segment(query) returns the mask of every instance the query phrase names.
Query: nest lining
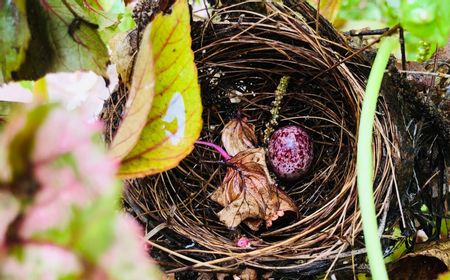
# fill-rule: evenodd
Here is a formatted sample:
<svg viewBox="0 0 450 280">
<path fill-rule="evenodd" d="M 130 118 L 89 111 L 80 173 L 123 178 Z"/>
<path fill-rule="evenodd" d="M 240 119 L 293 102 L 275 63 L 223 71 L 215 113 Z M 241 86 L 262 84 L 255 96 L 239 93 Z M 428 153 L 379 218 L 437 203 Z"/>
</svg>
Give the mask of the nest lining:
<svg viewBox="0 0 450 280">
<path fill-rule="evenodd" d="M 231 232 L 216 218 L 221 206 L 208 198 L 221 183 L 226 171 L 224 166 L 213 161 L 220 161 L 219 154 L 207 147 L 196 146 L 192 153 L 176 168 L 161 174 L 128 182 L 126 199 L 141 220 L 150 225 L 163 224 L 165 228 L 151 237 L 152 243 L 161 245 L 169 254 L 168 258 L 177 261 L 173 267 L 167 264 L 166 269 L 177 271 L 188 269 L 207 270 L 233 270 L 243 266 L 272 270 L 293 271 L 309 271 L 314 264 L 322 263 L 320 270 L 324 271 L 340 257 L 353 256 L 352 250 L 360 248 L 363 241 L 360 237 L 361 223 L 357 203 L 355 166 L 356 162 L 356 135 L 364 84 L 368 71 L 366 60 L 358 54 L 344 64 L 336 64 L 354 52 L 324 19 L 319 18 L 317 32 L 315 11 L 305 3 L 289 8 L 267 3 L 268 14 L 264 15 L 240 9 L 240 4 L 217 11 L 211 20 L 201 25 L 195 24 L 192 33 L 204 108 L 201 139 L 220 144 L 221 129 L 238 112 L 256 126 L 256 135 L 261 139 L 266 124 L 271 118 L 270 112 L 275 90 L 282 76 L 291 76 L 287 91 L 282 100 L 279 125 L 297 124 L 309 131 L 314 143 L 314 160 L 310 172 L 293 184 L 279 183 L 299 207 L 299 216 L 296 220 L 282 219 L 272 227 L 254 233 L 243 225 Z M 384 218 L 389 206 L 390 194 L 395 180 L 393 155 L 396 151 L 395 142 L 396 133 L 391 123 L 387 105 L 381 97 L 378 107 L 374 133 L 374 160 L 376 168 L 375 199 L 379 217 Z M 255 241 L 250 248 L 240 248 L 235 242 L 241 235 Z M 239 103 L 230 103 L 230 97 L 240 99 Z M 179 254 L 196 259 L 197 263 Z"/>
</svg>

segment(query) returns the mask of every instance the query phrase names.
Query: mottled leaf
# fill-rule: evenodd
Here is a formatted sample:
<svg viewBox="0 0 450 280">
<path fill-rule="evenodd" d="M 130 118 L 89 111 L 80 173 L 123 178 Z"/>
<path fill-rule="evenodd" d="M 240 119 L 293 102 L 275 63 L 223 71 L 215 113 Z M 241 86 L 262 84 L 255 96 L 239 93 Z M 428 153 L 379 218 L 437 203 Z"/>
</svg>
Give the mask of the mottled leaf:
<svg viewBox="0 0 450 280">
<path fill-rule="evenodd" d="M 25 5 L 25 0 L 18 0 L 14 1 L 8 1 L 0 3 L 0 80 L 0 84 L 10 80 L 11 78 L 11 73 L 19 68 L 24 59 L 30 36 L 27 21 Z"/>
<path fill-rule="evenodd" d="M 107 49 L 100 37 L 96 25 L 82 18 L 75 14 L 73 9 L 69 9 L 62 0 L 43 0 L 39 1 L 28 1 L 26 6 L 30 31 L 32 35 L 26 54 L 26 58 L 17 73 L 17 78 L 22 79 L 35 80 L 43 76 L 49 72 L 72 71 L 79 70 L 91 70 L 100 75 L 105 76 L 107 63 L 109 61 Z"/>
<path fill-rule="evenodd" d="M 186 2 L 180 0 L 175 3 L 170 14 L 159 14 L 151 24 L 151 30 L 150 39 L 152 43 L 153 58 L 155 77 L 155 89 L 152 107 L 139 141 L 133 149 L 123 160 L 118 174 L 122 177 L 140 177 L 164 171 L 174 167 L 193 149 L 193 145 L 201 130 L 202 122 L 201 116 L 202 110 L 199 85 L 197 79 L 197 72 L 191 47 L 189 10 Z"/>
<path fill-rule="evenodd" d="M 248 123 L 247 118 L 234 118 L 227 123 L 224 128 L 222 132 L 222 142 L 226 151 L 227 151 L 229 155 L 234 156 L 238 153 L 247 149 L 254 148 L 257 143 L 257 138 L 255 132 L 255 125 Z"/>
<path fill-rule="evenodd" d="M 1 269 L 0 274 L 1 279 L 83 279 L 83 266 L 82 262 L 75 253 L 63 248 L 50 243 L 38 243 L 28 242 L 31 243 L 16 251 L 18 252 L 5 257 L 0 264 Z"/>
<path fill-rule="evenodd" d="M 116 207 L 112 202 L 114 197 L 118 197 L 114 194 L 110 196 L 105 195 L 97 199 L 97 202 L 90 207 L 79 212 L 76 218 L 72 221 L 71 228 L 72 233 L 77 233 L 74 243 L 74 249 L 91 261 L 96 261 L 102 255 L 112 242 L 114 237 L 113 228 L 117 213 L 113 212 Z M 90 225 L 87 227 L 82 225 L 88 224 Z M 94 223 L 91 221 L 97 221 Z"/>
<path fill-rule="evenodd" d="M 48 105 L 34 108 L 25 115 L 23 108 L 19 107 L 10 116 L 16 120 L 7 126 L 3 132 L 3 136 L 0 140 L 0 180 L 9 181 L 29 175 L 31 171 L 29 162 L 32 155 L 33 146 L 34 142 L 34 138 L 39 127 L 47 116 L 52 106 Z"/>
<path fill-rule="evenodd" d="M 275 182 L 270 177 L 266 164 L 265 157 L 265 153 L 263 148 L 255 148 L 240 152 L 234 157 L 227 162 L 229 166 L 222 184 L 212 195 L 211 199 L 215 201 L 224 207 L 218 214 L 220 220 L 229 228 L 236 228 L 241 222 L 245 222 L 252 230 L 258 230 L 262 223 L 265 222 L 267 227 L 271 226 L 273 221 L 277 220 L 281 216 L 287 211 L 297 212 L 297 208 L 292 200 L 284 193 L 277 189 Z"/>
<path fill-rule="evenodd" d="M 87 124 L 73 111 L 58 109 L 46 112 L 57 106 L 43 105 L 38 107 L 22 108 L 22 114 L 14 113 L 0 136 L 0 156 L 2 149 L 7 147 L 10 157 L 16 157 L 28 170 L 7 181 L 0 177 L 1 190 L 0 195 L 0 217 L 2 221 L 0 228 L 0 243 L 2 247 L 0 259 L 0 279 L 161 279 L 157 269 L 149 260 L 142 242 L 142 232 L 135 220 L 130 216 L 125 216 L 117 210 L 122 189 L 115 176 L 117 166 L 104 152 L 104 146 L 98 138 L 101 127 L 99 123 Z M 1 165 L 0 172 L 5 168 Z"/>
<path fill-rule="evenodd" d="M 137 55 L 133 73 L 132 82 L 127 102 L 125 108 L 125 114 L 121 124 L 111 144 L 110 153 L 113 157 L 122 160 L 132 150 L 140 138 L 141 133 L 146 124 L 151 107 L 153 99 L 155 87 L 155 70 L 153 58 L 151 35 L 152 26 L 148 25 L 144 33 L 142 41 Z M 126 72 L 122 75 L 128 76 L 127 69 L 122 69 L 127 67 L 126 61 L 121 64 L 116 65 Z M 126 48 L 120 51 L 129 52 Z M 118 57 L 118 62 L 122 60 Z M 127 61 L 131 62 L 131 58 Z"/>
<path fill-rule="evenodd" d="M 19 213 L 20 208 L 20 204 L 18 200 L 12 195 L 8 192 L 2 190 L 0 193 L 0 220 L 2 221 L 0 224 L 0 246 L 4 247 L 6 245 L 4 244 L 8 228 L 17 216 Z"/>
</svg>

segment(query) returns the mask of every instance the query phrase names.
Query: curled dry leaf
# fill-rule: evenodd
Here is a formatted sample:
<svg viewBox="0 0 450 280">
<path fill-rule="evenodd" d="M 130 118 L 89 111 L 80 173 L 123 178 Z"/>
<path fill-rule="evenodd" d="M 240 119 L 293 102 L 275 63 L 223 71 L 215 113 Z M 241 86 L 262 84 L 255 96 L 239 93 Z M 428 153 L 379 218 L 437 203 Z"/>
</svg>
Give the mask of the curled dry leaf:
<svg viewBox="0 0 450 280">
<path fill-rule="evenodd" d="M 222 132 L 222 141 L 226 151 L 232 156 L 234 156 L 240 152 L 248 149 L 255 148 L 255 144 L 257 143 L 257 139 L 255 133 L 255 125 L 248 123 L 247 118 L 234 118 L 227 123 L 224 128 Z"/>
<path fill-rule="evenodd" d="M 245 268 L 240 274 L 239 276 L 235 275 L 233 275 L 233 279 L 236 280 L 254 280 L 258 279 L 258 276 L 256 270 L 251 268 Z"/>
<path fill-rule="evenodd" d="M 450 269 L 450 241 L 445 242 L 436 242 L 416 245 L 414 251 L 403 256 L 390 265 L 389 274 L 390 279 L 434 279 L 438 278 L 438 275 Z"/>
<path fill-rule="evenodd" d="M 258 230 L 262 223 L 265 222 L 267 227 L 271 226 L 273 221 L 284 215 L 286 211 L 297 212 L 297 208 L 292 200 L 284 193 L 277 189 L 275 182 L 271 179 L 266 165 L 264 148 L 255 148 L 240 152 L 228 161 L 229 166 L 222 185 L 213 193 L 211 199 L 215 201 L 224 207 L 218 214 L 220 220 L 229 228 L 235 228 L 243 221 L 253 230 Z"/>
<path fill-rule="evenodd" d="M 131 43 L 129 34 L 127 32 L 123 32 L 117 34 L 110 40 L 109 45 L 111 49 L 111 60 L 116 66 L 117 73 L 118 73 L 124 83 L 127 84 L 130 73 L 131 73 L 133 57 L 133 48 Z M 138 78 L 137 74 L 135 74 L 135 77 Z M 145 59 L 146 64 L 149 63 Z M 143 37 L 147 39 L 149 37 Z M 140 71 L 139 69 L 136 71 Z M 139 58 L 142 59 L 142 57 Z"/>
</svg>

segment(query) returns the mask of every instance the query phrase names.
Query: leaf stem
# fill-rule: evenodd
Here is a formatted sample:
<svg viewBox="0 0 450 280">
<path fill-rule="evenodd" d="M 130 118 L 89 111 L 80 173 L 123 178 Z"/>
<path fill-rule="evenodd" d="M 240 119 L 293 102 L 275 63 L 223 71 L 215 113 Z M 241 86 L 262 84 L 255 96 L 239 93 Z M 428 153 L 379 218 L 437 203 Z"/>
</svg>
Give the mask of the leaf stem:
<svg viewBox="0 0 450 280">
<path fill-rule="evenodd" d="M 217 152 L 219 152 L 221 156 L 222 156 L 225 161 L 228 161 L 232 157 L 221 147 L 220 146 L 210 142 L 206 141 L 197 140 L 196 142 L 195 140 L 195 144 L 205 145 L 206 146 L 214 148 Z"/>
<path fill-rule="evenodd" d="M 395 38 L 387 37 L 381 41 L 380 46 L 370 73 L 362 106 L 358 135 L 357 152 L 357 161 L 356 165 L 357 179 L 358 195 L 363 225 L 365 244 L 367 249 L 369 265 L 371 270 L 373 280 L 384 280 L 388 278 L 383 258 L 382 249 L 378 232 L 375 207 L 373 197 L 373 174 L 372 143 L 373 127 L 378 96 L 385 69 L 392 51 L 396 42 Z"/>
</svg>

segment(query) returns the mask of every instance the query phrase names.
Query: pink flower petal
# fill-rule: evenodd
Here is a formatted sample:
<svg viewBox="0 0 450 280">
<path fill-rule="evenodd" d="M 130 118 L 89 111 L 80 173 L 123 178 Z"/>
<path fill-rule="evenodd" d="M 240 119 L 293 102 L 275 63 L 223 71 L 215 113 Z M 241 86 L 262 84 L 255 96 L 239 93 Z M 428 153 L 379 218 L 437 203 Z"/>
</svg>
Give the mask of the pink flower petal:
<svg viewBox="0 0 450 280">
<path fill-rule="evenodd" d="M 239 247 L 246 248 L 250 247 L 251 243 L 251 242 L 247 237 L 243 236 L 241 237 L 237 240 L 236 245 Z"/>
</svg>

